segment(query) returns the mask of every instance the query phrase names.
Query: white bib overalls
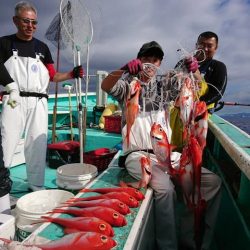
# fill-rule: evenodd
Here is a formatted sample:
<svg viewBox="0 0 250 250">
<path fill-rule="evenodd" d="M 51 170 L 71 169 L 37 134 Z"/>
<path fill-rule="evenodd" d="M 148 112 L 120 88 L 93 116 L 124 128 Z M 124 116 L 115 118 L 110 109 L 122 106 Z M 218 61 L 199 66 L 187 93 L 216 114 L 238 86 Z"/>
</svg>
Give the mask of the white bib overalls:
<svg viewBox="0 0 250 250">
<path fill-rule="evenodd" d="M 14 154 L 20 139 L 24 136 L 25 140 L 24 145 L 24 152 L 26 163 L 26 167 L 28 183 L 32 185 L 40 186 L 44 186 L 44 180 L 46 161 L 47 135 L 48 123 L 48 118 L 47 99 L 38 97 L 20 97 L 20 104 L 13 108 L 7 104 L 9 96 L 4 94 L 3 101 L 1 131 L 2 135 L 3 159 L 6 167 L 11 166 Z M 20 91 L 27 92 L 46 93 L 49 82 L 49 73 L 45 66 L 40 59 L 40 55 L 37 55 L 36 58 L 18 56 L 17 50 L 13 50 L 13 56 L 11 57 L 5 62 L 5 66 L 13 80 L 17 83 Z"/>
</svg>

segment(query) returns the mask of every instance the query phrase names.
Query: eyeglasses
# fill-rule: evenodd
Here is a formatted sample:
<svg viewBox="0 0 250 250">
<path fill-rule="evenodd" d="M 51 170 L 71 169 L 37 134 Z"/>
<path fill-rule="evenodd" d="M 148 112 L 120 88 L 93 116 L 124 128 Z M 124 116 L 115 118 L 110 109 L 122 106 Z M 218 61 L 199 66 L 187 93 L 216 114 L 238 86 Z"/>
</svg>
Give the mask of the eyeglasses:
<svg viewBox="0 0 250 250">
<path fill-rule="evenodd" d="M 25 24 L 30 24 L 31 23 L 33 25 L 37 25 L 38 23 L 38 21 L 33 19 L 23 18 L 16 16 L 16 18 L 17 18 L 23 22 Z"/>
</svg>

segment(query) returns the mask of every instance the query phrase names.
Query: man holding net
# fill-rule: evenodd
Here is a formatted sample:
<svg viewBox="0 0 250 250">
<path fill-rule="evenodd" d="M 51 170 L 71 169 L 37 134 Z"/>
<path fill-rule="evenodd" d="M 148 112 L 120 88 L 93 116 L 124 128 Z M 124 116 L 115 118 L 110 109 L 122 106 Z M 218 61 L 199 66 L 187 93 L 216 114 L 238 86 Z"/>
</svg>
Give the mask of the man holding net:
<svg viewBox="0 0 250 250">
<path fill-rule="evenodd" d="M 76 67 L 70 72 L 61 73 L 55 71 L 53 62 L 50 51 L 46 44 L 35 38 L 33 36 L 38 24 L 36 8 L 30 3 L 22 1 L 15 5 L 15 13 L 13 21 L 17 29 L 17 33 L 12 35 L 6 36 L 0 38 L 0 83 L 7 89 L 3 98 L 1 128 L 3 152 L 4 167 L 10 167 L 19 140 L 24 136 L 25 140 L 24 149 L 27 168 L 27 176 L 29 188 L 34 191 L 43 189 L 46 161 L 47 135 L 48 113 L 47 101 L 48 97 L 47 92 L 49 81 L 58 82 L 74 78 L 83 77 L 83 70 L 81 66 Z"/>
<path fill-rule="evenodd" d="M 119 70 L 114 71 L 105 78 L 102 83 L 102 89 L 117 99 L 121 106 L 123 112 L 122 123 L 123 151 L 124 155 L 118 165 L 124 165 L 128 171 L 130 175 L 139 180 L 141 179 L 142 175 L 140 160 L 143 156 L 149 157 L 152 167 L 151 179 L 148 184 L 154 191 L 155 226 L 155 230 L 157 249 L 168 250 L 178 250 L 175 203 L 176 197 L 175 186 L 171 175 L 164 171 L 152 149 L 152 143 L 150 135 L 151 130 L 154 123 L 160 124 L 170 140 L 172 132 L 169 123 L 169 118 L 168 105 L 170 101 L 171 94 L 165 94 L 168 90 L 162 81 L 159 81 L 156 76 L 157 70 L 160 67 L 164 54 L 160 45 L 157 42 L 153 41 L 143 45 L 139 51 L 136 59 L 129 62 Z M 132 125 L 130 130 L 127 129 L 130 118 L 125 116 L 129 108 L 129 102 L 135 95 L 136 89 L 133 89 L 133 83 L 136 81 L 140 83 L 140 93 L 138 101 L 138 111 Z M 211 196 L 216 196 L 219 192 L 220 184 L 220 180 L 217 176 L 210 172 L 205 172 L 203 176 L 203 191 L 213 189 Z M 180 154 L 176 152 L 171 152 L 171 158 L 172 166 L 177 166 L 179 163 Z M 195 249 L 193 233 L 186 235 L 194 248 L 190 249 Z M 192 69 L 193 63 L 187 61 L 187 67 Z M 189 221 L 191 228 L 194 223 Z M 213 204 L 217 207 L 217 202 Z M 190 242 L 183 242 L 188 244 Z"/>
</svg>

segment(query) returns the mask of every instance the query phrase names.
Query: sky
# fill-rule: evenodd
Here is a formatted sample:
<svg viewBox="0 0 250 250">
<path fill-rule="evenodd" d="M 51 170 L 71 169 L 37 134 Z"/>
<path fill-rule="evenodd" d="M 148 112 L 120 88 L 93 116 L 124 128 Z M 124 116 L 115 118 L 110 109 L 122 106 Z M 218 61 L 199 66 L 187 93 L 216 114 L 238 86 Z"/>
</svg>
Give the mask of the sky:
<svg viewBox="0 0 250 250">
<path fill-rule="evenodd" d="M 130 60 L 135 58 L 143 43 L 155 40 L 161 45 L 165 53 L 161 68 L 161 73 L 173 68 L 181 55 L 177 50 L 181 48 L 190 53 L 194 50 L 197 37 L 200 33 L 209 30 L 219 34 L 219 47 L 214 58 L 226 63 L 228 73 L 228 85 L 222 100 L 233 102 L 250 104 L 250 34 L 249 30 L 250 16 L 250 0 L 209 0 L 205 1 L 195 0 L 128 0 L 124 1 L 118 0 L 82 0 L 83 5 L 78 9 L 83 13 L 88 11 L 93 27 L 93 37 L 89 47 L 89 69 L 90 75 L 98 70 L 104 70 L 109 72 L 122 66 Z M 60 0 L 32 0 L 38 11 L 38 25 L 35 37 L 47 43 L 52 53 L 55 63 L 57 59 L 56 46 L 46 39 L 45 34 L 50 24 L 60 9 Z M 16 29 L 12 21 L 16 0 L 1 0 L 0 17 L 0 36 L 16 33 Z M 60 51 L 60 71 L 66 71 L 73 67 L 74 63 L 65 51 Z M 224 108 L 220 113 L 227 113 L 250 112 L 250 107 L 229 106 Z M 86 25 L 76 25 L 80 35 L 86 33 Z M 83 20 L 81 15 L 77 11 L 74 15 L 79 16 L 79 21 Z M 87 67 L 85 59 L 82 66 Z M 86 51 L 82 54 L 86 59 Z"/>
</svg>

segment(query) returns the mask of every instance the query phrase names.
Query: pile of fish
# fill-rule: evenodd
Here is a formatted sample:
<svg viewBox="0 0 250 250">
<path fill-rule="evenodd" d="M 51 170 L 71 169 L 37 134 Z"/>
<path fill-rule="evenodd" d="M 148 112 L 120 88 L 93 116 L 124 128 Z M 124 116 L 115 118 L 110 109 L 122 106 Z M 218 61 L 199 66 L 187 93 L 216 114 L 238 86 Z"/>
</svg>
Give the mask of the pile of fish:
<svg viewBox="0 0 250 250">
<path fill-rule="evenodd" d="M 41 216 L 41 222 L 48 222 L 55 223 L 64 228 L 64 234 L 66 235 L 59 239 L 43 244 L 27 244 L 19 243 L 25 247 L 36 247 L 43 250 L 80 250 L 107 250 L 111 249 L 117 245 L 117 242 L 113 239 L 114 233 L 113 227 L 122 227 L 128 225 L 125 216 L 131 212 L 130 208 L 134 208 L 139 206 L 139 202 L 144 199 L 143 193 L 136 189 L 131 187 L 115 187 L 113 188 L 81 189 L 80 193 L 92 192 L 99 193 L 99 195 L 88 197 L 71 198 L 60 206 L 49 212 L 47 216 Z M 64 218 L 49 216 L 49 214 L 56 214 L 54 213 L 69 214 L 75 217 Z M 5 244 L 9 244 L 13 241 L 6 239 L 0 238 Z"/>
</svg>

